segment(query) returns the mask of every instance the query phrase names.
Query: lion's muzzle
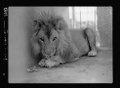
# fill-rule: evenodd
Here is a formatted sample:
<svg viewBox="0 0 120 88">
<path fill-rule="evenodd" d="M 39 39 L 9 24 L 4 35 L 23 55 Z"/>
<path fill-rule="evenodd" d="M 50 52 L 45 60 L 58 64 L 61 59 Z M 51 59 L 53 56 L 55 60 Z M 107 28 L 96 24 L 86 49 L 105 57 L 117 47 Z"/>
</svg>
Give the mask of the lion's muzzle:
<svg viewBox="0 0 120 88">
<path fill-rule="evenodd" d="M 49 45 L 45 47 L 45 55 L 48 57 L 50 57 L 54 55 L 55 51 L 54 47 L 53 47 Z"/>
</svg>

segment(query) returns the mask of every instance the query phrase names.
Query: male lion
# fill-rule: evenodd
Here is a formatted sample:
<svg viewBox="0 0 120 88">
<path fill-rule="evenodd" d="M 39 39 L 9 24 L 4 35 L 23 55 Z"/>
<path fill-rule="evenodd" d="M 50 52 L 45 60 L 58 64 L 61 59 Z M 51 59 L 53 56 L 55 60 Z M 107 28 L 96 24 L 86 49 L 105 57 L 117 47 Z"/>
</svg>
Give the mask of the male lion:
<svg viewBox="0 0 120 88">
<path fill-rule="evenodd" d="M 32 39 L 32 45 L 34 56 L 39 58 L 38 66 L 39 65 L 41 67 L 50 67 L 57 66 L 62 63 L 70 62 L 78 60 L 78 59 L 84 55 L 92 56 L 96 56 L 97 52 L 95 42 L 96 44 L 95 33 L 93 30 L 87 28 L 83 30 L 81 30 L 81 37 L 83 38 L 82 42 L 85 41 L 83 44 L 79 44 L 79 46 L 76 46 L 75 42 L 73 42 L 71 34 L 64 19 L 62 17 L 54 15 L 51 15 L 43 12 L 40 17 L 39 19 L 34 21 L 35 23 L 34 28 L 35 26 L 34 33 Z M 86 45 L 85 47 L 81 48 L 82 46 L 80 45 Z M 30 69 L 33 70 L 34 70 L 34 68 Z"/>
</svg>

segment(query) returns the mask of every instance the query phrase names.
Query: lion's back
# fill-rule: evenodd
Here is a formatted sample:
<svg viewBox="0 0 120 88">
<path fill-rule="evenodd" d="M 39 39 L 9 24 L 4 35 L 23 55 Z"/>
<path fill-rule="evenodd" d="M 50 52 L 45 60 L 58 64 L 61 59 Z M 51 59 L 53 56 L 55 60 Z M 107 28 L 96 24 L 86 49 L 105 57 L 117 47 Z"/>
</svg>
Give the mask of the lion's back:
<svg viewBox="0 0 120 88">
<path fill-rule="evenodd" d="M 83 30 L 77 29 L 72 30 L 74 29 L 70 30 L 70 34 L 71 34 L 72 41 L 78 49 L 81 54 L 83 53 L 83 54 L 88 52 L 89 50 L 89 48 L 88 43 L 84 37 L 83 32 Z"/>
</svg>

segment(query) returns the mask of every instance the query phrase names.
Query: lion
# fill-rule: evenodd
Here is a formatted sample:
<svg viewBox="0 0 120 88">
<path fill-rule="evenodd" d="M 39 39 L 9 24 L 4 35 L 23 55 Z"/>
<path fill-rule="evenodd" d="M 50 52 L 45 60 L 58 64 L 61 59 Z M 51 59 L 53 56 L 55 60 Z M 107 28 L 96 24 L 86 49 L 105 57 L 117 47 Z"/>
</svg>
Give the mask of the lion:
<svg viewBox="0 0 120 88">
<path fill-rule="evenodd" d="M 80 49 L 78 45 L 78 48 L 73 41 L 72 38 L 70 31 L 66 22 L 63 17 L 54 15 L 53 14 L 51 15 L 44 12 L 41 14 L 40 18 L 34 21 L 34 33 L 31 40 L 32 44 L 32 48 L 33 54 L 34 56 L 39 58 L 38 66 L 39 65 L 41 67 L 46 67 L 50 68 L 55 66 L 59 66 L 61 64 L 76 61 L 80 59 L 80 57 L 85 56 L 95 56 L 97 55 L 96 42 L 95 33 L 92 29 L 86 28 L 82 30 L 81 29 L 81 34 L 83 38 L 86 42 L 85 41 L 86 45 L 87 48 Z M 35 72 L 35 67 L 34 65 L 32 69 L 29 71 L 34 70 Z M 87 50 L 84 50 L 85 49 Z"/>
</svg>

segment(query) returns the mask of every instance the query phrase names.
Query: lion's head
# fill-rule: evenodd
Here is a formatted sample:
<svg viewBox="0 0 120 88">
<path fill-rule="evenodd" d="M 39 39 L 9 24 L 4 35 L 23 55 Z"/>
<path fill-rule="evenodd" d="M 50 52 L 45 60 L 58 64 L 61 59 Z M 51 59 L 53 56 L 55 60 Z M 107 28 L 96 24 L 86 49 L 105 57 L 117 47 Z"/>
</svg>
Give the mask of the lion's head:
<svg viewBox="0 0 120 88">
<path fill-rule="evenodd" d="M 59 17 L 52 14 L 53 15 L 48 14 L 43 12 L 40 17 L 39 19 L 34 21 L 35 23 L 34 27 L 35 27 L 34 31 L 34 35 L 32 39 L 35 41 L 32 41 L 33 43 L 34 52 L 36 53 L 40 53 L 41 52 L 43 56 L 47 57 L 48 58 L 56 54 L 59 49 L 62 48 L 64 48 L 67 43 L 64 42 L 69 39 L 66 39 L 65 32 L 66 34 L 65 30 L 67 30 L 67 25 L 62 17 Z M 64 43 L 64 47 L 63 45 Z M 61 46 L 62 44 L 62 47 Z"/>
</svg>

